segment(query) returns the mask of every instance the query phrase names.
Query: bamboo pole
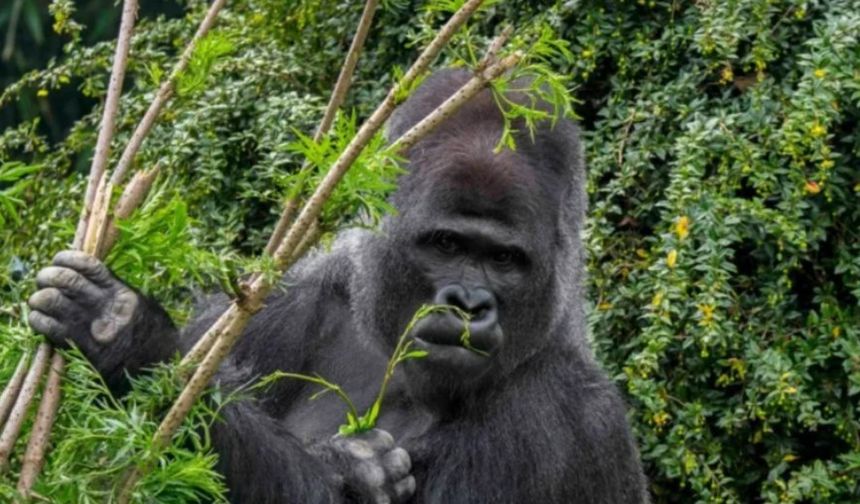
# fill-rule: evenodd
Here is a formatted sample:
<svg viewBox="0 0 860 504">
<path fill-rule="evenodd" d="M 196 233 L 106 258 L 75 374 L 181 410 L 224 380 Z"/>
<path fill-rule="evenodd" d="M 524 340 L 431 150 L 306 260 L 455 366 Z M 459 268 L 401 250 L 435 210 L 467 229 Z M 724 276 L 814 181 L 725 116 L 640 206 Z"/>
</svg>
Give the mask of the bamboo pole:
<svg viewBox="0 0 860 504">
<path fill-rule="evenodd" d="M 216 373 L 220 364 L 238 340 L 251 317 L 263 307 L 263 301 L 275 284 L 261 275 L 246 289 L 246 294 L 234 301 L 204 336 L 214 332 L 211 347 L 166 415 L 153 438 L 152 449 L 157 452 L 167 446 L 184 419 Z M 518 52 L 500 61 L 496 61 L 468 81 L 462 88 L 403 136 L 413 143 L 426 135 L 486 86 L 490 80 L 499 76 L 517 64 L 522 57 Z M 384 123 L 385 118 L 372 123 L 375 113 L 361 129 L 368 128 L 367 134 L 360 137 L 360 132 L 329 171 L 329 175 L 337 172 L 337 167 L 353 156 L 352 151 L 356 149 L 360 152 Z M 150 468 L 148 462 L 131 469 L 119 486 L 118 503 L 129 502 L 134 486 Z M 325 180 L 329 178 L 328 174 L 303 209 L 302 215 L 307 215 L 312 223 L 316 222 L 323 204 L 330 195 L 332 190 L 326 191 Z M 282 245 L 276 252 L 275 259 L 281 272 L 295 260 L 295 255 L 286 258 L 279 255 L 288 253 L 294 254 L 297 248 L 287 249 Z M 301 216 L 290 229 L 289 237 L 301 220 Z M 311 233 L 305 233 L 300 241 L 304 241 Z M 346 164 L 341 175 L 349 168 L 350 164 Z"/>
<path fill-rule="evenodd" d="M 178 61 L 172 70 L 168 78 L 163 82 L 141 121 L 137 125 L 117 164 L 111 177 L 111 181 L 114 186 L 119 186 L 122 182 L 133 163 L 134 159 L 144 140 L 155 123 L 165 105 L 173 95 L 178 78 L 186 69 L 190 61 L 197 43 L 209 32 L 216 20 L 218 14 L 225 4 L 227 0 L 215 0 L 210 7 L 192 39 L 185 48 Z"/>
<path fill-rule="evenodd" d="M 0 398 L 0 425 L 3 425 L 17 398 L 26 374 L 29 357 L 28 353 L 25 353 L 18 362 L 17 366 L 10 379 Z"/>
<path fill-rule="evenodd" d="M 61 380 L 66 361 L 60 353 L 54 352 L 51 362 L 43 396 L 44 400 L 40 404 L 35 423 L 25 452 L 21 471 L 17 485 L 17 489 L 22 496 L 29 497 L 32 488 L 44 463 L 44 457 L 55 417 L 57 413 L 61 395 L 60 390 Z"/>
<path fill-rule="evenodd" d="M 313 138 L 315 142 L 320 142 L 324 136 L 330 129 L 338 110 L 345 99 L 362 49 L 370 28 L 376 10 L 378 6 L 378 0 L 368 0 L 365 6 L 349 49 L 321 121 Z M 298 200 L 301 188 L 297 188 L 294 196 L 288 199 L 265 249 L 267 254 L 272 255 L 288 230 L 299 204 Z M 309 168 L 308 163 L 305 163 L 300 170 L 305 170 Z"/>
<path fill-rule="evenodd" d="M 18 396 L 0 436 L 0 474 L 4 473 L 9 467 L 9 460 L 19 433 L 25 419 L 29 405 L 37 391 L 41 376 L 43 375 L 52 351 L 51 347 L 46 343 L 41 343 L 38 348 L 36 354 L 24 380 Z"/>
</svg>

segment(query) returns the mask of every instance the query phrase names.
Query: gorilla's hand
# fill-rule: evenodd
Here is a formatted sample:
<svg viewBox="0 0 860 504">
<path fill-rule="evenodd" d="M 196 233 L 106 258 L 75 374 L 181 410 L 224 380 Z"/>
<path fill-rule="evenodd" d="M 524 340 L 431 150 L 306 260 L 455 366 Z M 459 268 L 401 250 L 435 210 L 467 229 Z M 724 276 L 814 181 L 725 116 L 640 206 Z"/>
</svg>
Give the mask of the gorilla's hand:
<svg viewBox="0 0 860 504">
<path fill-rule="evenodd" d="M 29 323 L 34 330 L 43 334 L 55 345 L 65 347 L 70 341 L 77 345 L 109 382 L 125 370 L 132 371 L 163 357 L 166 351 L 175 351 L 176 332 L 170 320 L 161 308 L 115 277 L 101 261 L 79 251 L 63 251 L 56 255 L 51 266 L 43 268 L 37 275 L 36 281 L 39 290 L 30 297 L 28 302 L 31 308 Z M 164 337 L 154 348 L 148 342 L 155 332 Z"/>
<path fill-rule="evenodd" d="M 348 437 L 337 435 L 313 450 L 335 469 L 343 479 L 343 484 L 347 497 L 356 499 L 360 502 L 372 504 L 392 504 L 404 502 L 413 496 L 415 489 L 415 480 L 411 473 L 411 462 L 409 454 L 402 448 L 396 447 L 392 436 L 384 430 L 375 429 L 368 432 Z"/>
</svg>

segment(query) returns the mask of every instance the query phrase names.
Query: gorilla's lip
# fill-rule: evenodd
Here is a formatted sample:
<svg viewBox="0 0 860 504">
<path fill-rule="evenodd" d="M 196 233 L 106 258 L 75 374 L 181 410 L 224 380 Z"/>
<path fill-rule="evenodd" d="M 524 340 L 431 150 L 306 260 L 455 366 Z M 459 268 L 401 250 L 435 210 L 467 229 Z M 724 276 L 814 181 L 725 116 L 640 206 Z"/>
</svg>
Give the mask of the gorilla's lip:
<svg viewBox="0 0 860 504">
<path fill-rule="evenodd" d="M 483 366 L 488 364 L 501 346 L 503 338 L 502 330 L 498 324 L 484 325 L 477 323 L 470 323 L 470 332 L 469 343 L 472 349 L 465 347 L 461 338 L 464 330 L 464 322 L 453 314 L 444 313 L 431 315 L 418 322 L 411 333 L 417 349 L 428 351 L 428 355 L 424 360 L 434 363 L 442 363 L 452 367 L 464 367 Z"/>
</svg>

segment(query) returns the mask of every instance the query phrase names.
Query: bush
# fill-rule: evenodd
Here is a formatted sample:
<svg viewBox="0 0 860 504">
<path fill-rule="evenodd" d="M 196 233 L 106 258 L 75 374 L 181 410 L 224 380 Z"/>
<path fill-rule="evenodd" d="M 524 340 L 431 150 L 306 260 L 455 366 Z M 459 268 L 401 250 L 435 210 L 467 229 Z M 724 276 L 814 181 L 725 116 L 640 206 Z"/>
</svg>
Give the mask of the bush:
<svg viewBox="0 0 860 504">
<path fill-rule="evenodd" d="M 570 43 L 576 62 L 559 67 L 573 78 L 590 164 L 591 221 L 588 229 L 590 322 L 596 353 L 625 392 L 656 502 L 850 503 L 860 500 L 860 211 L 860 44 L 860 10 L 853 0 L 566 1 L 551 20 Z M 209 285 L 263 247 L 284 190 L 285 175 L 301 162 L 286 145 L 316 122 L 362 6 L 309 1 L 247 0 L 234 2 L 219 23 L 210 63 L 171 106 L 146 143 L 138 162 L 147 167 L 160 159 L 169 170 L 158 191 L 161 200 L 127 224 L 136 245 L 111 258 L 115 265 L 181 313 L 192 285 Z M 0 378 L 9 377 L 22 350 L 38 339 L 20 325 L 34 271 L 70 242 L 99 114 L 98 108 L 74 123 L 63 142 L 49 144 L 34 117 L 0 132 L 0 241 L 0 300 Z M 76 356 L 54 440 L 60 441 L 36 490 L 71 501 L 98 500 L 105 485 L 100 469 L 105 451 L 123 436 L 150 432 L 135 412 L 164 407 L 142 393 L 126 401 L 128 415 L 84 386 L 87 367 Z M 193 30 L 204 4 L 189 0 L 189 17 L 141 20 L 115 145 L 122 145 L 154 93 L 155 81 Z M 389 2 L 375 23 L 349 103 L 362 115 L 378 100 L 393 66 L 410 61 L 414 49 L 407 44 L 440 15 L 432 12 L 415 15 L 410 2 Z M 113 45 L 71 43 L 63 59 L 5 89 L 0 106 L 76 85 L 88 98 L 102 98 Z M 202 495 L 219 496 L 206 443 L 186 429 L 199 453 L 172 451 L 144 489 L 145 497 L 178 502 Z M 525 25 L 553 2 L 510 1 L 492 6 L 470 34 L 486 37 L 496 21 L 507 19 Z M 188 426 L 205 425 L 213 412 L 199 410 Z M 140 388 L 168 387 L 155 377 Z M 22 171 L 12 160 L 37 168 Z M 160 237 L 140 246 L 145 236 Z"/>
</svg>

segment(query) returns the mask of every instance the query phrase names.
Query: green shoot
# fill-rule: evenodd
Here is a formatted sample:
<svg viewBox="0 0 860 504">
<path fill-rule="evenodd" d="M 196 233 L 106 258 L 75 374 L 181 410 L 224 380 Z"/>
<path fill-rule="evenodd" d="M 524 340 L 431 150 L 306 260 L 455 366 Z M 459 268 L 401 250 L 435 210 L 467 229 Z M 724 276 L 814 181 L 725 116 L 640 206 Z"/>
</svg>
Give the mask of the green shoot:
<svg viewBox="0 0 860 504">
<path fill-rule="evenodd" d="M 409 360 L 425 358 L 429 352 L 413 348 L 415 340 L 408 338 L 418 321 L 432 314 L 449 311 L 453 312 L 464 321 L 464 328 L 459 340 L 463 347 L 487 358 L 488 353 L 472 346 L 469 325 L 470 315 L 458 307 L 449 305 L 422 305 L 416 312 L 400 336 L 393 352 L 387 363 L 386 370 L 376 398 L 363 415 L 359 415 L 357 408 L 343 388 L 317 374 L 311 375 L 278 371 L 267 376 L 253 388 L 263 387 L 280 378 L 289 378 L 309 382 L 324 388 L 311 396 L 310 400 L 314 400 L 328 392 L 334 392 L 347 406 L 346 423 L 339 426 L 339 434 L 348 436 L 372 430 L 376 425 L 388 386 L 398 365 Z"/>
</svg>

